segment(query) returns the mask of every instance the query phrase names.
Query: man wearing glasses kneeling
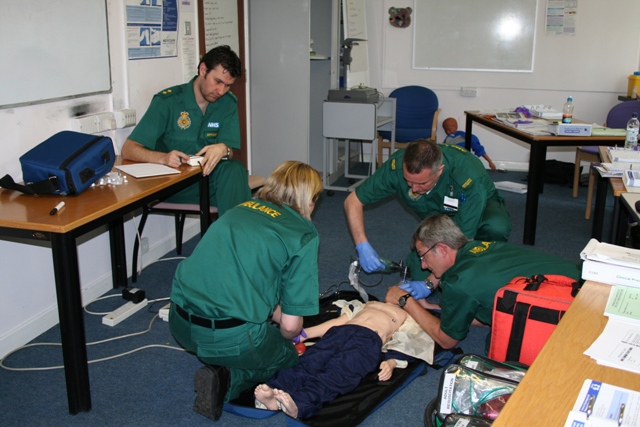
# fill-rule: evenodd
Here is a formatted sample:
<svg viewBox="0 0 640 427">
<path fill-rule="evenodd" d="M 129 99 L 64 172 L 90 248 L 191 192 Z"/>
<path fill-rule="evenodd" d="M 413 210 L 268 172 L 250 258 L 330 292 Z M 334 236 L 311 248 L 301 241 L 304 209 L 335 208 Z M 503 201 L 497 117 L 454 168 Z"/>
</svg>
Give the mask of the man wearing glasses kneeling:
<svg viewBox="0 0 640 427">
<path fill-rule="evenodd" d="M 444 349 L 452 348 L 467 336 L 471 325 L 491 325 L 494 297 L 497 291 L 518 276 L 530 277 L 537 274 L 557 274 L 581 280 L 581 266 L 553 256 L 504 242 L 471 240 L 464 235 L 456 224 L 446 215 L 432 215 L 422 221 L 412 237 L 412 245 L 416 251 L 423 270 L 429 270 L 438 283 L 429 280 L 408 282 L 388 289 L 385 302 L 396 304 L 405 309 L 432 338 Z M 425 300 L 437 286 L 441 291 L 439 303 L 441 313 L 439 318 L 425 309 L 434 307 Z"/>
</svg>

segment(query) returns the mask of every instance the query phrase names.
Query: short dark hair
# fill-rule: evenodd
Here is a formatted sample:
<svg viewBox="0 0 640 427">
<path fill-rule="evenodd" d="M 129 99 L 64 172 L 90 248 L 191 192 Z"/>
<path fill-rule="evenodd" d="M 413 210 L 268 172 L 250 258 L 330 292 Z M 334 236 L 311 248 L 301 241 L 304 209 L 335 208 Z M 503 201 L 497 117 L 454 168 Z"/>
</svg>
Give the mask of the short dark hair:
<svg viewBox="0 0 640 427">
<path fill-rule="evenodd" d="M 418 174 L 426 169 L 430 169 L 432 173 L 435 173 L 442 163 L 442 152 L 436 143 L 429 140 L 421 139 L 413 141 L 407 146 L 403 155 L 403 163 L 408 173 L 413 174 Z"/>
<path fill-rule="evenodd" d="M 242 67 L 241 62 L 237 54 L 227 45 L 221 45 L 212 49 L 202 57 L 198 66 L 198 71 L 200 67 L 200 64 L 204 63 L 208 71 L 214 69 L 217 65 L 221 65 L 234 78 L 239 78 L 242 74 Z"/>
</svg>

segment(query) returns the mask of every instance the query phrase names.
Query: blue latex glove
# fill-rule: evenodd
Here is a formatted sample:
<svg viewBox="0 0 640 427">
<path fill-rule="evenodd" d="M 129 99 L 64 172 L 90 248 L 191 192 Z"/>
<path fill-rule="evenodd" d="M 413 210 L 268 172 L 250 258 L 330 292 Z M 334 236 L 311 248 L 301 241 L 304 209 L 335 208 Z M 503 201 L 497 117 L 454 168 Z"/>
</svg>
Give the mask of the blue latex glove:
<svg viewBox="0 0 640 427">
<path fill-rule="evenodd" d="M 409 293 L 410 293 L 413 298 L 417 300 L 427 298 L 432 292 L 427 287 L 424 281 L 409 281 L 400 285 L 399 287 Z"/>
<path fill-rule="evenodd" d="M 384 269 L 384 264 L 380 260 L 378 255 L 371 245 L 367 242 L 362 242 L 355 247 L 358 253 L 359 261 L 360 265 L 366 271 L 364 272 L 370 273 Z"/>
<path fill-rule="evenodd" d="M 298 344 L 300 343 L 302 338 L 307 338 L 307 335 L 303 327 L 300 333 L 300 334 L 293 338 L 292 341 L 295 343 L 293 344 Z"/>
</svg>

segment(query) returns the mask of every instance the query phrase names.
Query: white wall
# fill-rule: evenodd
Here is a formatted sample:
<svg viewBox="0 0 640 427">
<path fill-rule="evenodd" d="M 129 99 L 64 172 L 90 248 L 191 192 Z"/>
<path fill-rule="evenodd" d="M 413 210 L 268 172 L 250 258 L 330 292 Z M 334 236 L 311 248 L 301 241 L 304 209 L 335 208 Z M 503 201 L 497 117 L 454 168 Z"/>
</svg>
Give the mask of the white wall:
<svg viewBox="0 0 640 427">
<path fill-rule="evenodd" d="M 635 0 L 622 0 L 615 2 L 598 2 L 591 0 L 578 2 L 577 37 L 552 38 L 544 35 L 546 0 L 538 0 L 538 13 L 534 75 L 518 76 L 523 82 L 522 86 L 504 85 L 504 81 L 512 81 L 514 77 L 495 72 L 449 71 L 412 69 L 413 27 L 418 22 L 414 19 L 408 29 L 393 28 L 388 22 L 388 8 L 398 6 L 416 8 L 413 0 L 399 6 L 394 0 L 367 0 L 366 4 L 370 73 L 370 85 L 386 95 L 397 87 L 414 84 L 429 87 L 438 94 L 441 110 L 438 129 L 438 142 L 446 137 L 440 123 L 447 117 L 458 118 L 460 129 L 464 130 L 464 110 L 496 109 L 527 104 L 547 104 L 560 110 L 568 95 L 574 96 L 575 116 L 589 122 L 603 123 L 610 108 L 618 102 L 617 95 L 626 95 L 628 75 L 640 68 L 640 28 L 637 24 L 640 3 Z M 474 125 L 474 131 L 496 164 L 512 170 L 527 170 L 529 151 L 528 146 L 514 140 L 502 138 L 487 129 Z M 563 58 L 562 51 L 582 52 L 576 63 L 567 63 L 564 72 L 575 74 L 580 87 L 590 86 L 586 82 L 592 81 L 594 90 L 564 89 L 538 89 L 555 87 L 558 76 L 552 72 L 555 64 Z M 600 90 L 601 84 L 589 71 L 611 68 L 611 63 L 593 62 L 600 52 L 617 51 L 619 60 L 628 64 L 628 70 L 610 75 L 610 81 L 614 82 L 615 90 Z M 575 148 L 549 148 L 549 157 L 573 163 L 575 156 Z M 463 86 L 477 87 L 478 96 L 473 98 L 462 97 L 460 91 Z"/>
<path fill-rule="evenodd" d="M 0 127 L 4 130 L 0 141 L 3 154 L 0 158 L 0 172 L 11 174 L 17 181 L 22 179 L 19 156 L 56 132 L 71 128 L 70 118 L 79 111 L 90 113 L 109 111 L 125 108 L 135 108 L 139 118 L 145 112 L 154 93 L 183 81 L 181 57 L 131 61 L 127 60 L 124 36 L 124 1 L 108 0 L 109 36 L 113 93 L 31 106 L 0 110 Z M 14 241 L 0 240 L 0 270 L 2 278 L 0 284 L 0 357 L 37 336 L 58 322 L 55 288 L 50 247 L 33 245 Z M 83 301 L 89 302 L 112 288 L 108 232 L 99 230 L 77 240 Z M 150 252 L 142 258 L 144 266 L 175 247 L 173 219 L 158 215 L 151 215 L 143 233 L 149 238 Z M 135 234 L 135 223 L 129 219 L 125 224 L 126 245 L 130 272 L 132 248 Z M 114 141 L 117 153 L 130 132 L 130 128 L 107 133 Z M 194 6 L 191 11 L 181 10 L 179 28 L 184 20 L 196 23 Z M 197 221 L 191 220 L 185 230 L 185 240 L 199 231 Z M 47 79 L 46 63 L 42 63 L 42 78 Z M 197 25 L 192 29 L 197 35 Z"/>
</svg>

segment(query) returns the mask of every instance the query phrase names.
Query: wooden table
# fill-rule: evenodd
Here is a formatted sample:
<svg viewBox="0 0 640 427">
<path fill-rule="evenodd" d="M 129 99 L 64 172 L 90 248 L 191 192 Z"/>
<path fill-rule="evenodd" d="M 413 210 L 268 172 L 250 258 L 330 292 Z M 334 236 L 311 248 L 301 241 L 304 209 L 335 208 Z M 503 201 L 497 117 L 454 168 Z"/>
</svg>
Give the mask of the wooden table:
<svg viewBox="0 0 640 427">
<path fill-rule="evenodd" d="M 576 400 L 585 379 L 591 379 L 634 390 L 640 390 L 640 375 L 623 370 L 599 365 L 583 352 L 591 345 L 604 329 L 607 319 L 603 314 L 611 286 L 594 282 L 587 281 L 517 388 L 494 423 L 492 427 L 510 427 L 524 425 L 530 425 L 550 427 L 563 426 Z"/>
<path fill-rule="evenodd" d="M 91 409 L 91 403 L 77 249 L 76 238 L 99 227 L 107 225 L 109 231 L 112 271 L 114 288 L 127 285 L 126 259 L 123 216 L 155 200 L 164 198 L 195 183 L 200 181 L 201 201 L 201 233 L 209 226 L 209 179 L 202 179 L 201 168 L 184 165 L 180 169 L 180 174 L 138 179 L 128 177 L 128 182 L 121 185 L 94 186 L 75 197 L 48 195 L 33 196 L 10 190 L 0 189 L 0 238 L 15 238 L 24 239 L 28 242 L 50 242 L 52 253 L 67 391 L 69 412 L 73 414 Z M 65 207 L 54 216 L 48 213 L 61 201 L 65 201 Z M 118 159 L 116 163 L 127 163 Z"/>
<path fill-rule="evenodd" d="M 477 112 L 465 111 L 466 117 L 466 147 L 468 151 L 471 146 L 472 131 L 473 121 L 500 133 L 517 139 L 530 145 L 530 152 L 527 193 L 523 240 L 523 244 L 534 245 L 537 221 L 538 199 L 543 187 L 544 163 L 546 159 L 547 147 L 552 146 L 613 146 L 624 141 L 624 137 L 616 136 L 559 136 L 547 135 L 539 136 L 528 134 L 494 120 L 492 116 L 483 115 Z"/>
</svg>

